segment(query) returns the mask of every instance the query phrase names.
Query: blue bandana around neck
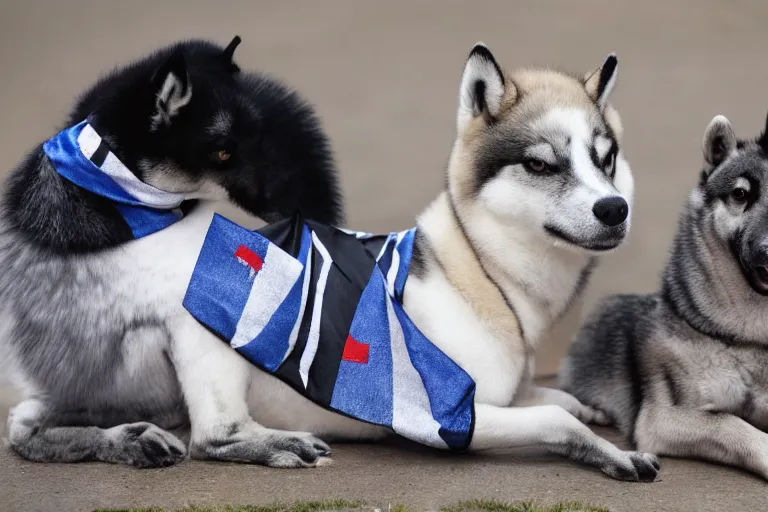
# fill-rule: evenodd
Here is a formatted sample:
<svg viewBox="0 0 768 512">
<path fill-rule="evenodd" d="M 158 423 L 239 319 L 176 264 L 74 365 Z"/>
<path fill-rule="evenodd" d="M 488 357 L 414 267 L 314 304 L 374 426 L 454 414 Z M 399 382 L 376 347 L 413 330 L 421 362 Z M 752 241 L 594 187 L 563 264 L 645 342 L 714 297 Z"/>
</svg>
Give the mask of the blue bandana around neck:
<svg viewBox="0 0 768 512">
<path fill-rule="evenodd" d="M 180 220 L 181 214 L 177 209 L 184 199 L 182 195 L 163 191 L 141 181 L 121 162 L 89 122 L 85 121 L 64 130 L 43 144 L 43 150 L 59 174 L 69 181 L 82 188 L 111 201 L 129 226 L 135 239 L 141 238 L 163 229 Z"/>
</svg>

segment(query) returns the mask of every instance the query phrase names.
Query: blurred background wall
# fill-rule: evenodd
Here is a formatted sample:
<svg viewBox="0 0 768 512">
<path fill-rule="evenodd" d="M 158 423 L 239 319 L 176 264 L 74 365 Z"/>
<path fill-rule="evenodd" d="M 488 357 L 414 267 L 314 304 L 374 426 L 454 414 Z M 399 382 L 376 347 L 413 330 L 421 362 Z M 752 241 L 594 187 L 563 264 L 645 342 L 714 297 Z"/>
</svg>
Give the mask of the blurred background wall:
<svg viewBox="0 0 768 512">
<path fill-rule="evenodd" d="M 583 300 L 543 342 L 538 373 L 554 372 L 581 317 L 599 296 L 620 291 L 654 291 L 682 202 L 700 170 L 700 142 L 705 126 L 715 114 L 726 114 L 742 136 L 754 136 L 762 129 L 768 105 L 768 0 L 575 1 L 571 0 L 490 1 L 422 0 L 284 0 L 280 1 L 118 0 L 0 1 L 0 108 L 3 130 L 0 139 L 0 174 L 9 171 L 33 145 L 54 133 L 75 96 L 102 72 L 179 38 L 209 38 L 226 45 L 236 33 L 244 39 L 235 56 L 242 67 L 264 69 L 300 90 L 316 107 L 334 144 L 347 202 L 348 224 L 350 228 L 385 232 L 411 227 L 415 216 L 440 190 L 453 135 L 458 83 L 466 54 L 477 39 L 488 44 L 503 66 L 551 65 L 583 73 L 599 65 L 609 52 L 616 51 L 619 58 L 619 82 L 612 99 L 625 121 L 625 151 L 634 171 L 637 193 L 630 244 L 603 260 Z"/>
</svg>

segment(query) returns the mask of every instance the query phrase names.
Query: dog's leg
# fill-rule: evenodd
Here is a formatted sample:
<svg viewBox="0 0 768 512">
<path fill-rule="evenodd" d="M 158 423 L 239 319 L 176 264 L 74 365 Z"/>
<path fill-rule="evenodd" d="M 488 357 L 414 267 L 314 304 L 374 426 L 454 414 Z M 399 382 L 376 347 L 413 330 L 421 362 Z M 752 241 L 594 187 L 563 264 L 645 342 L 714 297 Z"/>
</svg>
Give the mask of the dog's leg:
<svg viewBox="0 0 768 512">
<path fill-rule="evenodd" d="M 635 427 L 635 439 L 639 449 L 650 451 L 659 455 L 698 458 L 714 462 L 744 468 L 768 479 L 768 435 L 737 416 L 672 406 L 657 405 L 641 407 Z"/>
<path fill-rule="evenodd" d="M 607 425 L 612 424 L 603 412 L 581 403 L 578 399 L 566 392 L 558 389 L 534 386 L 531 384 L 514 400 L 514 405 L 520 407 L 542 405 L 558 405 L 577 418 L 581 421 L 588 424 Z"/>
<path fill-rule="evenodd" d="M 660 465 L 657 458 L 653 454 L 627 451 L 623 451 L 611 443 L 595 434 L 586 426 L 560 406 L 551 405 L 503 408 L 482 404 L 476 404 L 475 409 L 476 416 L 474 433 L 470 447 L 472 451 L 507 448 L 539 446 L 551 452 L 562 455 L 574 460 L 595 466 L 608 475 L 617 479 L 631 481 L 653 481 L 658 473 Z"/>
<path fill-rule="evenodd" d="M 39 462 L 71 462 L 94 461 L 128 464 L 141 468 L 160 467 L 169 466 L 183 459 L 186 453 L 185 445 L 172 434 L 150 423 L 135 423 L 119 425 L 111 428 L 60 426 L 55 423 L 57 415 L 42 400 L 31 398 L 22 402 L 11 410 L 8 421 L 9 442 L 12 449 L 26 459 Z"/>
<path fill-rule="evenodd" d="M 252 369 L 249 363 L 225 343 L 216 338 L 199 325 L 190 315 L 180 318 L 174 329 L 173 359 L 188 409 L 191 426 L 190 456 L 195 458 L 245 462 L 278 467 L 309 467 L 317 465 L 321 458 L 330 454 L 330 448 L 326 443 L 308 433 L 268 429 L 255 422 L 249 413 L 247 399 Z"/>
</svg>

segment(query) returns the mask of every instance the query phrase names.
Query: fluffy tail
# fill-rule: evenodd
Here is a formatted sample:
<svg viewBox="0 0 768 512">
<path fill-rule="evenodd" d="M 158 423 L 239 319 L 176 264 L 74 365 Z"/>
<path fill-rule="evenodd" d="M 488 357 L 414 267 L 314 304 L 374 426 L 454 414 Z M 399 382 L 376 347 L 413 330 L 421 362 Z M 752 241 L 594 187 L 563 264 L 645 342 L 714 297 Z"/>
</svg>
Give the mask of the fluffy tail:
<svg viewBox="0 0 768 512">
<path fill-rule="evenodd" d="M 655 300 L 652 296 L 618 295 L 609 298 L 598 304 L 577 335 L 562 365 L 559 376 L 559 386 L 584 403 L 604 412 L 615 426 L 626 436 L 631 439 L 640 402 L 642 381 L 636 353 L 639 345 L 644 337 L 645 322 L 655 305 Z"/>
</svg>

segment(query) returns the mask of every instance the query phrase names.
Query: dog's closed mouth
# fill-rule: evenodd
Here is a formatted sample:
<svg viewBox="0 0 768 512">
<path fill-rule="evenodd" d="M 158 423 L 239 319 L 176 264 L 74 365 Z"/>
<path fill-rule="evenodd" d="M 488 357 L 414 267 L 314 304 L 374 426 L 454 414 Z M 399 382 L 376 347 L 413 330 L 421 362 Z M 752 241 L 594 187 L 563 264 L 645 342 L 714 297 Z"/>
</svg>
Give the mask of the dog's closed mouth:
<svg viewBox="0 0 768 512">
<path fill-rule="evenodd" d="M 757 266 L 753 268 L 753 274 L 758 286 L 764 293 L 768 293 L 768 266 Z"/>
<path fill-rule="evenodd" d="M 591 251 L 601 252 L 613 250 L 619 246 L 623 240 L 623 236 L 617 236 L 607 240 L 579 240 L 557 228 L 546 224 L 545 228 L 546 232 L 552 236 L 569 244 L 575 246 Z"/>
</svg>

